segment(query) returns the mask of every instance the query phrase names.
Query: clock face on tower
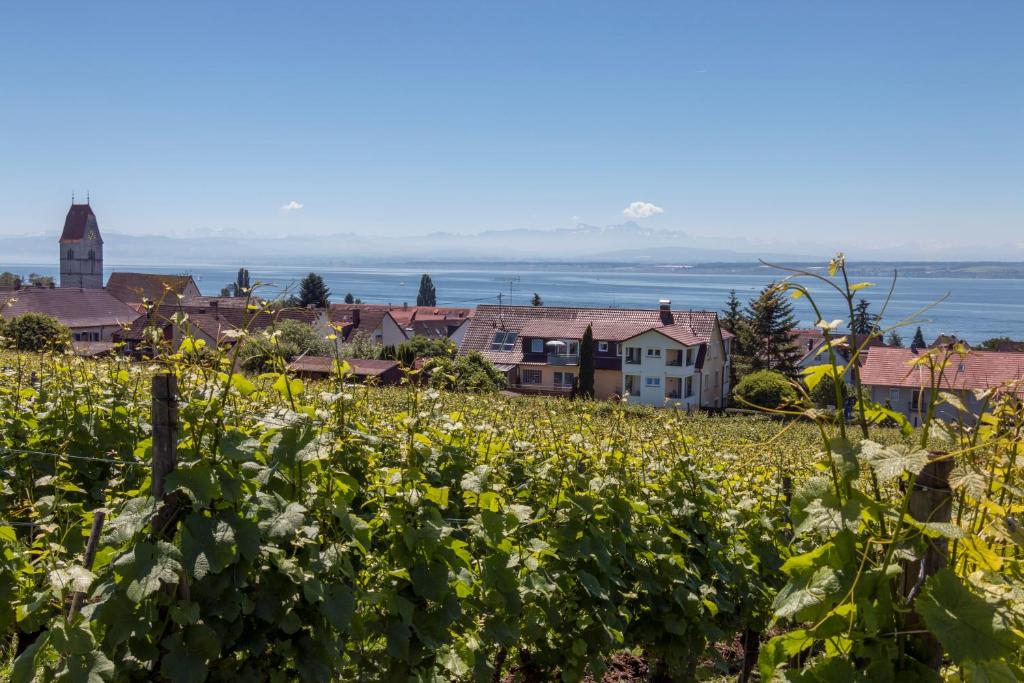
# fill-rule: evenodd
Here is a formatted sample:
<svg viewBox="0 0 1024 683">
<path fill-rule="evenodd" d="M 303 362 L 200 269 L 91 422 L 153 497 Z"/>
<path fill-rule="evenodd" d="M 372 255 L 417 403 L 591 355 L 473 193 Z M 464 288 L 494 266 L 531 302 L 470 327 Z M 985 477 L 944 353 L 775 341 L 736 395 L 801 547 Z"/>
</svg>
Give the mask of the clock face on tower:
<svg viewBox="0 0 1024 683">
<path fill-rule="evenodd" d="M 96 239 L 96 233 L 94 230 L 90 230 L 90 232 L 88 234 L 89 239 Z"/>
</svg>

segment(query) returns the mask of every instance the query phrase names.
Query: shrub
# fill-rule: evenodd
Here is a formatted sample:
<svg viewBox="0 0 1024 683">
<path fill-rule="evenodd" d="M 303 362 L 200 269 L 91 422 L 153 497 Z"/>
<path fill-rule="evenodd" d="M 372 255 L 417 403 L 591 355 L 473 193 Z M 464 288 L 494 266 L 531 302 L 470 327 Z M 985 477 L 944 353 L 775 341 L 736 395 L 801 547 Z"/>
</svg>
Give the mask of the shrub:
<svg viewBox="0 0 1024 683">
<path fill-rule="evenodd" d="M 330 343 L 319 335 L 311 325 L 293 320 L 286 320 L 278 323 L 265 334 L 251 337 L 246 343 L 240 354 L 243 369 L 252 372 L 262 372 L 271 368 L 276 357 L 288 362 L 301 355 L 318 356 L 326 356 L 334 354 Z M 278 334 L 275 342 L 271 334 Z"/>
<path fill-rule="evenodd" d="M 774 409 L 787 402 L 796 400 L 797 396 L 796 391 L 785 376 L 777 372 L 769 370 L 762 370 L 750 374 L 743 378 L 734 390 L 734 396 L 740 407 L 755 407 L 767 409 Z"/>
<path fill-rule="evenodd" d="M 835 382 L 830 374 L 825 374 L 809 393 L 812 402 L 819 408 L 834 407 L 843 407 L 841 406 L 836 406 L 835 387 Z M 841 382 L 840 387 L 841 399 L 845 399 L 848 394 L 848 389 L 845 382 Z"/>
<path fill-rule="evenodd" d="M 429 384 L 437 388 L 483 393 L 496 391 L 506 386 L 506 377 L 480 354 L 476 352 L 454 358 L 442 357 L 434 358 L 428 368 L 430 375 Z"/>
<path fill-rule="evenodd" d="M 9 320 L 3 328 L 3 333 L 13 348 L 26 351 L 41 351 L 49 348 L 60 349 L 65 349 L 70 345 L 71 333 L 69 329 L 52 316 L 36 313 L 26 313 Z"/>
</svg>

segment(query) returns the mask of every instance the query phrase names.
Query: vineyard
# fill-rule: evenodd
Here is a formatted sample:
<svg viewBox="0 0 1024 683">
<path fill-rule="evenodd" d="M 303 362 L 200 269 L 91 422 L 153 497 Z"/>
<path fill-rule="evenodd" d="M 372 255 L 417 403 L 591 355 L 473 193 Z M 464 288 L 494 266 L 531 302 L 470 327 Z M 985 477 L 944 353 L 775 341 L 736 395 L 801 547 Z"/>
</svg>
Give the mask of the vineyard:
<svg viewBox="0 0 1024 683">
<path fill-rule="evenodd" d="M 651 680 L 706 680 L 724 676 L 797 681 L 906 680 L 1012 681 L 1024 676 L 1024 583 L 1021 576 L 1020 453 L 1024 413 L 1014 397 L 995 398 L 979 428 L 933 423 L 913 431 L 878 406 L 864 405 L 853 424 L 828 411 L 797 407 L 787 419 L 690 415 L 579 401 L 442 393 L 415 385 L 389 389 L 347 385 L 342 364 L 334 381 L 304 382 L 280 372 L 248 377 L 234 370 L 231 354 L 190 358 L 186 352 L 146 365 L 119 359 L 84 361 L 62 354 L 0 354 L 0 606 L 4 675 L 14 681 L 49 680 L 292 681 L 529 681 L 601 679 L 619 656 L 637 660 Z M 920 515 L 921 494 L 946 501 Z"/>
</svg>

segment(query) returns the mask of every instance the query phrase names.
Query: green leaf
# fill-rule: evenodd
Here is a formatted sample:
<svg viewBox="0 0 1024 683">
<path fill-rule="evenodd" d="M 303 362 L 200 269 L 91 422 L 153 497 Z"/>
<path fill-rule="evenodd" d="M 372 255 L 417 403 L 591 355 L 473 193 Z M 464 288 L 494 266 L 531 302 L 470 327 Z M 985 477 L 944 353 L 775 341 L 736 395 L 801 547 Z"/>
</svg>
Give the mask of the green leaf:
<svg viewBox="0 0 1024 683">
<path fill-rule="evenodd" d="M 827 604 L 841 590 L 841 584 L 837 573 L 833 568 L 827 566 L 819 568 L 812 573 L 791 578 L 778 594 L 773 604 L 773 608 L 776 618 L 793 618 L 801 622 L 809 617 L 803 616 L 797 616 L 807 612 L 812 608 Z"/>
<path fill-rule="evenodd" d="M 262 496 L 261 505 L 258 511 L 258 516 L 260 517 L 259 528 L 268 538 L 274 541 L 285 541 L 291 539 L 300 527 L 304 525 L 306 520 L 305 514 L 306 508 L 295 502 L 286 503 L 277 496 Z"/>
<path fill-rule="evenodd" d="M 45 633 L 32 644 L 31 644 L 14 660 L 11 672 L 10 683 L 32 683 L 35 679 L 35 674 L 37 669 L 35 660 L 41 648 L 47 644 L 49 640 L 49 636 Z"/>
<path fill-rule="evenodd" d="M 318 606 L 320 610 L 332 625 L 339 631 L 344 632 L 348 630 L 355 608 L 355 601 L 352 590 L 343 584 L 333 584 L 326 587 L 324 601 Z"/>
<path fill-rule="evenodd" d="M 51 626 L 51 643 L 57 651 L 64 655 L 83 655 L 91 652 L 95 644 L 94 638 L 90 630 L 81 622 L 77 624 L 69 624 L 59 621 Z"/>
<path fill-rule="evenodd" d="M 758 660 L 758 666 L 761 673 L 762 680 L 771 682 L 773 674 L 778 667 L 794 656 L 811 647 L 814 643 L 814 638 L 804 629 L 797 629 L 771 639 L 768 643 L 761 647 Z"/>
<path fill-rule="evenodd" d="M 803 370 L 804 382 L 809 390 L 813 390 L 825 377 L 833 378 L 833 366 L 827 363 L 808 367 Z M 837 365 L 835 369 L 835 375 L 842 376 L 846 366 L 841 365 Z"/>
<path fill-rule="evenodd" d="M 899 444 L 891 446 L 885 446 L 869 440 L 862 441 L 861 458 L 867 465 L 873 469 L 881 483 L 885 483 L 901 477 L 905 473 L 917 475 L 929 461 L 929 455 L 926 451 L 910 446 Z"/>
<path fill-rule="evenodd" d="M 189 463 L 179 464 L 177 468 L 166 477 L 165 490 L 170 491 L 181 489 L 198 505 L 202 507 L 208 506 L 217 495 L 218 487 L 209 460 L 199 460 Z"/>
<path fill-rule="evenodd" d="M 185 521 L 182 533 L 182 548 L 183 562 L 193 577 L 200 580 L 208 573 L 220 573 L 234 562 L 236 557 L 235 533 L 231 525 L 224 521 L 214 519 L 198 513 L 192 513 Z"/>
<path fill-rule="evenodd" d="M 73 565 L 68 567 L 51 571 L 48 576 L 52 590 L 58 595 L 67 593 L 80 592 L 87 592 L 96 577 L 91 571 L 79 565 Z"/>
<path fill-rule="evenodd" d="M 993 604 L 968 590 L 957 576 L 947 569 L 942 569 L 927 580 L 913 607 L 949 653 L 955 662 L 962 663 L 970 660 L 978 662 L 1009 657 L 1024 646 L 1024 640 L 1014 635 Z"/>
<path fill-rule="evenodd" d="M 434 487 L 426 484 L 425 489 L 425 498 L 435 503 L 439 508 L 444 509 L 448 508 L 449 496 L 449 487 Z"/>
<path fill-rule="evenodd" d="M 981 661 L 967 660 L 962 663 L 966 681 L 973 683 L 1017 683 L 1019 679 L 1005 660 L 989 660 Z"/>
<path fill-rule="evenodd" d="M 419 562 L 410 569 L 410 577 L 415 591 L 418 595 L 431 600 L 440 601 L 448 591 L 448 581 L 449 573 L 447 565 L 442 562 L 437 561 L 428 563 Z"/>
<path fill-rule="evenodd" d="M 132 550 L 119 558 L 114 564 L 115 570 L 127 581 L 126 594 L 131 601 L 138 603 L 161 588 L 162 582 L 177 583 L 181 569 L 179 552 L 175 546 L 164 542 L 153 543 L 149 542 L 140 542 Z"/>
<path fill-rule="evenodd" d="M 593 575 L 585 571 L 581 570 L 577 572 L 577 578 L 591 596 L 599 600 L 604 600 L 608 599 L 608 592 Z"/>
<path fill-rule="evenodd" d="M 71 683 L 99 683 L 112 680 L 115 670 L 113 663 L 100 651 L 93 651 L 86 654 L 74 655 L 67 659 L 66 668 L 63 674 L 58 677 L 59 680 L 65 680 Z"/>
</svg>

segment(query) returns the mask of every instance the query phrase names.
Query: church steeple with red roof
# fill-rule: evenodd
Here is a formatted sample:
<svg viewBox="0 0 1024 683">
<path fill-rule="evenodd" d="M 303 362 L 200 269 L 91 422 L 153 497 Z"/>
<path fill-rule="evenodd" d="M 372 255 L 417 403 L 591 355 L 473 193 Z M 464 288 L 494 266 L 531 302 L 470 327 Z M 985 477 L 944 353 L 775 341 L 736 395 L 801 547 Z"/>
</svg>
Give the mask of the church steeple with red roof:
<svg viewBox="0 0 1024 683">
<path fill-rule="evenodd" d="M 59 242 L 60 256 L 60 286 L 91 289 L 101 289 L 103 285 L 103 241 L 100 235 L 98 221 L 88 201 L 84 204 L 72 204 L 68 212 Z"/>
</svg>

